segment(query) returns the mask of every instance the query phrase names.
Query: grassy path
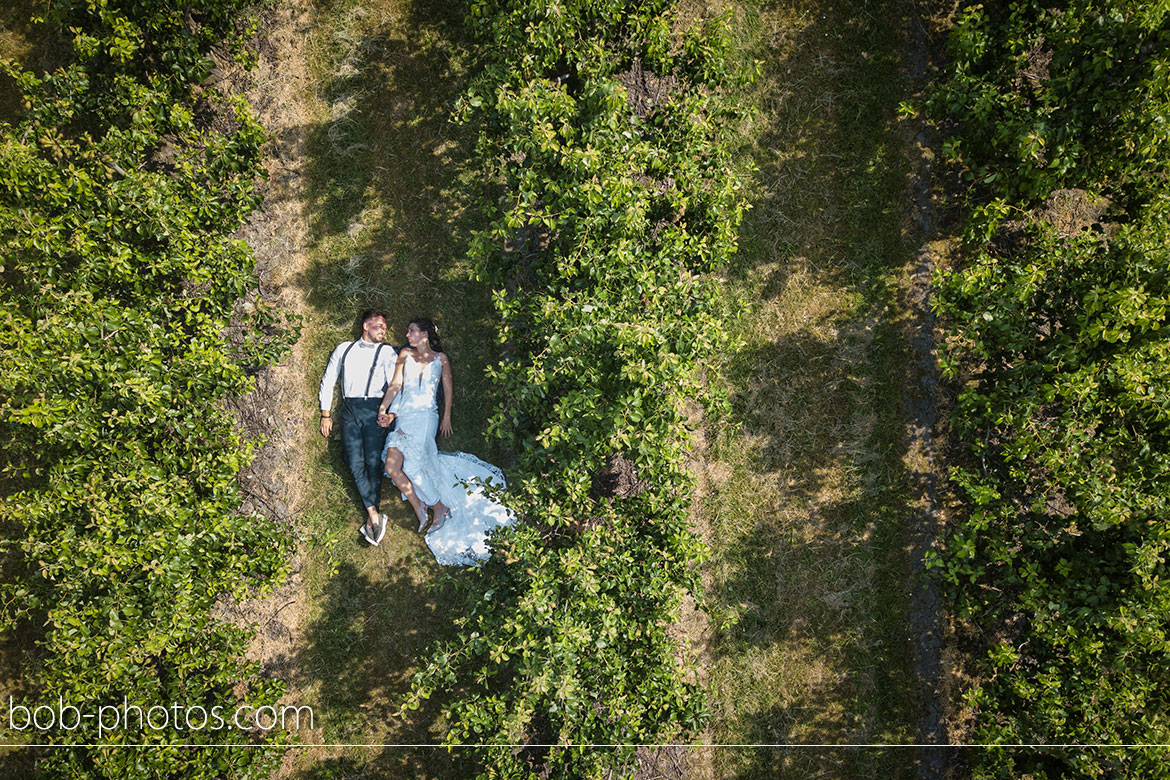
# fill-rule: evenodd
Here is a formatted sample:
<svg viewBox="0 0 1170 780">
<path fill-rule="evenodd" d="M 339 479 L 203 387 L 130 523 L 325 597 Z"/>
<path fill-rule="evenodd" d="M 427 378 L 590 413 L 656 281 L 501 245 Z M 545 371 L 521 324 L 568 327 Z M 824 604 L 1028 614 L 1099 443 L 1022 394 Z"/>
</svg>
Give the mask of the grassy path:
<svg viewBox="0 0 1170 780">
<path fill-rule="evenodd" d="M 734 283 L 750 307 L 738 327 L 747 344 L 730 375 L 735 412 L 730 425 L 708 433 L 712 458 L 705 511 L 712 533 L 711 585 L 716 603 L 739 621 L 716 637 L 711 685 L 716 708 L 712 737 L 718 743 L 913 743 L 916 704 L 907 625 L 909 561 L 905 549 L 912 496 L 905 468 L 904 388 L 909 351 L 906 298 L 913 254 L 907 235 L 907 139 L 895 120 L 896 103 L 905 97 L 906 24 L 901 3 L 807 0 L 763 5 L 746 13 L 764 65 L 755 100 L 760 113 L 748 154 L 758 169 Z M 911 751 L 779 749 L 721 750 L 712 756 L 717 778 L 914 776 Z"/>
<path fill-rule="evenodd" d="M 309 226 L 308 265 L 302 281 L 309 313 L 302 348 L 319 359 L 304 378 L 305 407 L 313 409 L 321 369 L 333 345 L 351 335 L 359 309 L 378 305 L 391 313 L 389 342 L 401 345 L 408 318 L 425 315 L 436 319 L 455 370 L 454 436 L 442 444 L 443 449 L 463 449 L 499 463 L 501 455 L 486 445 L 482 426 L 494 401 L 483 379 L 484 366 L 497 359 L 485 318 L 491 307 L 484 291 L 468 281 L 461 253 L 469 225 L 460 221 L 462 151 L 470 145 L 447 120 L 465 80 L 461 58 L 467 48 L 457 38 L 462 14 L 442 3 L 344 0 L 318 3 L 308 47 L 310 85 L 307 97 L 305 196 Z M 383 544 L 372 550 L 358 536 L 359 507 L 337 439 L 327 444 L 316 435 L 309 446 L 304 483 L 305 584 L 309 605 L 304 616 L 303 643 L 294 671 L 295 685 L 320 707 L 321 740 L 330 743 L 435 743 L 441 735 L 431 730 L 434 712 L 403 722 L 391 717 L 418 663 L 433 641 L 452 628 L 442 573 L 414 530 L 413 514 L 385 482 L 383 508 L 391 518 Z M 444 751 L 350 748 L 299 753 L 286 766 L 287 776 L 317 780 L 370 775 L 382 778 L 459 777 L 463 772 Z"/>
</svg>

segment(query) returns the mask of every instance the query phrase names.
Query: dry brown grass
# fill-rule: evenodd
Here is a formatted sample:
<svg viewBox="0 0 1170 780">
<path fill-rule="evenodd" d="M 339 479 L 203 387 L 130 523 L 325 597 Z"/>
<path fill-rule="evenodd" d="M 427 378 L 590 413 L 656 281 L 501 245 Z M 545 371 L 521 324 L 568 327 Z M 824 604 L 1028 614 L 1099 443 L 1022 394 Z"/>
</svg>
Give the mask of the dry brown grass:
<svg viewBox="0 0 1170 780">
<path fill-rule="evenodd" d="M 257 629 L 246 656 L 262 664 L 262 672 L 290 682 L 283 704 L 316 706 L 316 697 L 296 669 L 312 605 L 306 579 L 306 563 L 317 554 L 302 522 L 308 487 L 305 475 L 313 432 L 305 422 L 313 419 L 315 403 L 302 392 L 304 379 L 317 361 L 301 340 L 286 359 L 260 376 L 256 391 L 244 402 L 255 405 L 258 416 L 271 428 L 263 433 L 268 441 L 241 480 L 253 506 L 286 522 L 298 540 L 290 577 L 272 596 L 223 607 L 223 615 Z M 309 311 L 301 280 L 308 266 L 308 226 L 305 211 L 305 137 L 314 119 L 302 99 L 307 88 L 308 72 L 305 56 L 305 32 L 312 27 L 315 15 L 308 2 L 293 0 L 277 6 L 266 14 L 258 67 L 246 77 L 246 95 L 270 137 L 264 151 L 268 176 L 263 204 L 241 233 L 257 257 L 258 294 L 283 310 L 304 317 Z M 298 760 L 312 759 L 316 751 L 288 751 L 278 777 Z M 300 731 L 296 738 L 308 743 L 323 741 L 321 727 Z"/>
</svg>

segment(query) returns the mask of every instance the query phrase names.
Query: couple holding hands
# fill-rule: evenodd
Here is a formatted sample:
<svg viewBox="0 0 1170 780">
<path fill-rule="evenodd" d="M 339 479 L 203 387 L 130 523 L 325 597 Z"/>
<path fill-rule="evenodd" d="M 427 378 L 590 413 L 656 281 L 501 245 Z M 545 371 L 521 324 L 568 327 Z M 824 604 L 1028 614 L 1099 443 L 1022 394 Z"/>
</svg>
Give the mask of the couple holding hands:
<svg viewBox="0 0 1170 780">
<path fill-rule="evenodd" d="M 333 350 L 320 386 L 321 434 L 328 438 L 333 430 L 332 408 L 336 383 L 341 380 L 342 401 L 339 412 L 343 450 L 367 514 L 360 533 L 371 545 L 378 545 L 384 535 L 388 518 L 378 510 L 382 475 L 388 476 L 413 509 L 427 543 L 440 565 L 469 565 L 488 558 L 487 536 L 492 528 L 511 523 L 514 517 L 485 491 L 485 485 L 505 486 L 501 470 L 467 453 L 438 451 L 435 434 L 447 436 L 451 434 L 452 372 L 449 357 L 442 351 L 437 328 L 428 318 L 411 319 L 405 334 L 407 345 L 399 349 L 384 343 L 388 328 L 386 313 L 376 309 L 363 312 L 361 339 L 341 343 Z"/>
</svg>

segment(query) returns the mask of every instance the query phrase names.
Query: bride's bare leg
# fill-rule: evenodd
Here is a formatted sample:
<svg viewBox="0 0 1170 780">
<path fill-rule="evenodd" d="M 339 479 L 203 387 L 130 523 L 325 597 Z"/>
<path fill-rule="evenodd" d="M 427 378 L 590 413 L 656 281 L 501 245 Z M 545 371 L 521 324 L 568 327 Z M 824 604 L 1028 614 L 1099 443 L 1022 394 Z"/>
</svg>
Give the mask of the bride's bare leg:
<svg viewBox="0 0 1170 780">
<path fill-rule="evenodd" d="M 425 526 L 427 519 L 427 508 L 415 494 L 412 483 L 402 470 L 403 456 L 401 452 L 395 448 L 388 448 L 385 466 L 385 471 L 390 477 L 395 486 L 401 491 L 410 504 L 420 522 L 419 530 Z"/>
</svg>

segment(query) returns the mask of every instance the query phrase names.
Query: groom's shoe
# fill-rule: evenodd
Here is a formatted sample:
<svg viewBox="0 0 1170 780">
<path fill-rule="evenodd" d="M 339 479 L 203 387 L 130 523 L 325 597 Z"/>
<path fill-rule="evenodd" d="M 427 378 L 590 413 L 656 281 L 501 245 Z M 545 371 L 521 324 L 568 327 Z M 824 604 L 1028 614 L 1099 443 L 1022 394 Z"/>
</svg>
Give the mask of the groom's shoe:
<svg viewBox="0 0 1170 780">
<path fill-rule="evenodd" d="M 376 539 L 373 543 L 376 547 L 384 537 L 388 523 L 388 519 L 386 514 L 379 514 L 379 521 L 377 529 Z"/>
<path fill-rule="evenodd" d="M 360 532 L 363 538 L 365 538 L 367 542 L 373 546 L 378 546 L 380 539 L 377 535 L 377 528 L 373 529 L 373 536 L 368 529 L 368 520 L 360 526 Z"/>
</svg>

